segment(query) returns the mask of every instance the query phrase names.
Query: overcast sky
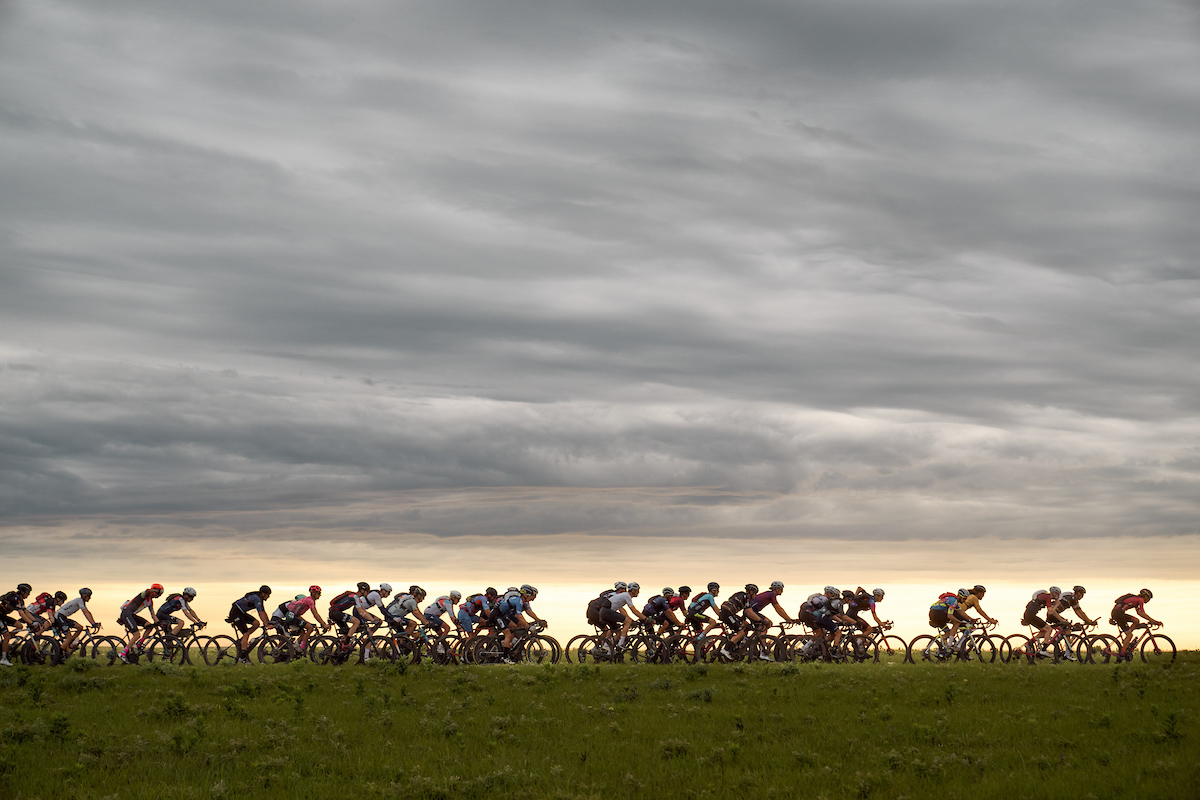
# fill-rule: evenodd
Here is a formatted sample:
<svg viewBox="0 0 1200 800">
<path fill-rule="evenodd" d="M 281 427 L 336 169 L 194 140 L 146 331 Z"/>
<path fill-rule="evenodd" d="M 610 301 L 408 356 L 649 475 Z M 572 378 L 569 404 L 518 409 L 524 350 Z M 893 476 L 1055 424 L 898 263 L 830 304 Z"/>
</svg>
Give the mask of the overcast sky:
<svg viewBox="0 0 1200 800">
<path fill-rule="evenodd" d="M 413 1 L 0 2 L 0 526 L 67 525 L 105 530 L 288 531 L 288 536 L 531 533 L 911 537 L 1196 535 L 1200 512 L 1200 14 L 1186 2 L 922 2 Z"/>
</svg>

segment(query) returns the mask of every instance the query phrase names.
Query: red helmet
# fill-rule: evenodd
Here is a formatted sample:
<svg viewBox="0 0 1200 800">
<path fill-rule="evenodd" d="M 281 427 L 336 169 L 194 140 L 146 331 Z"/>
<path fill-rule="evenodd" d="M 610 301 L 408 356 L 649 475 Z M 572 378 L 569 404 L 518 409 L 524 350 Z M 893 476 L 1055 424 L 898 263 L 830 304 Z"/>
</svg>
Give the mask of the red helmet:
<svg viewBox="0 0 1200 800">
<path fill-rule="evenodd" d="M 150 588 L 151 591 L 157 593 L 155 594 L 161 595 L 164 591 L 164 586 L 158 583 L 154 583 Z"/>
<path fill-rule="evenodd" d="M 322 591 L 321 587 L 317 585 L 311 585 L 308 589 L 310 595 L 320 594 Z"/>
</svg>

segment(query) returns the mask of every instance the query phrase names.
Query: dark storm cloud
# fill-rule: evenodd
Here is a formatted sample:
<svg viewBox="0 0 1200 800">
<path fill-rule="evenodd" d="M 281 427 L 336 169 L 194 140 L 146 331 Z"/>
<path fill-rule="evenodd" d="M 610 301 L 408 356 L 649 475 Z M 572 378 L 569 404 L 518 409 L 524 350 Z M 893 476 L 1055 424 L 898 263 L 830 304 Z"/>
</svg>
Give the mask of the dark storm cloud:
<svg viewBox="0 0 1200 800">
<path fill-rule="evenodd" d="M 0 19 L 0 420 L 0 513 L 50 524 L 80 515 L 223 530 L 311 527 L 430 533 L 660 531 L 914 535 L 940 529 L 1001 536 L 1041 525 L 1059 535 L 1194 533 L 1196 500 L 1199 185 L 1194 155 L 1200 112 L 1196 14 L 1182 5 L 883 3 L 360 3 L 352 13 L 320 3 L 44 3 L 14 3 Z M 485 500 L 451 511 L 432 498 L 469 487 L 490 487 Z M 503 487 L 542 487 L 557 493 L 506 504 Z M 633 487 L 598 502 L 602 487 Z"/>
</svg>

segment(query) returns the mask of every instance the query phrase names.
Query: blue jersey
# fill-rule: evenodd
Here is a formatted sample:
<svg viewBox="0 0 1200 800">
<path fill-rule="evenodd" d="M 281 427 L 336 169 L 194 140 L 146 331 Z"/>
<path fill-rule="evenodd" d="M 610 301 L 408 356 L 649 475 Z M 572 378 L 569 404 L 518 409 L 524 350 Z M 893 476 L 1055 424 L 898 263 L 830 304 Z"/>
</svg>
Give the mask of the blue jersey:
<svg viewBox="0 0 1200 800">
<path fill-rule="evenodd" d="M 717 610 L 717 604 L 713 595 L 708 592 L 704 592 L 693 599 L 688 608 L 688 615 L 699 615 L 710 609 Z"/>
</svg>

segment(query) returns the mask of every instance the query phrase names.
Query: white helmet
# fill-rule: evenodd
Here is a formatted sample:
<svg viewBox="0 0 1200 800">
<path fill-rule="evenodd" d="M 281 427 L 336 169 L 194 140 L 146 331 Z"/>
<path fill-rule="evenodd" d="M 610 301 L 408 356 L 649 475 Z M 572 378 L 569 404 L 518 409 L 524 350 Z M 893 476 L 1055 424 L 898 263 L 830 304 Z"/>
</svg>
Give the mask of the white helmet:
<svg viewBox="0 0 1200 800">
<path fill-rule="evenodd" d="M 824 587 L 823 593 L 826 595 L 836 595 L 840 593 L 836 586 L 828 585 Z"/>
<path fill-rule="evenodd" d="M 630 582 L 627 587 L 630 592 L 640 591 L 640 585 L 636 582 Z"/>
<path fill-rule="evenodd" d="M 1048 591 L 1051 595 L 1056 597 L 1061 595 L 1061 591 L 1060 587 L 1056 586 L 1050 586 Z"/>
<path fill-rule="evenodd" d="M 783 591 L 784 587 L 783 581 L 775 580 L 770 585 L 770 590 L 777 593 Z"/>
<path fill-rule="evenodd" d="M 197 595 L 196 589 L 191 587 L 183 588 L 182 595 L 190 599 L 194 599 Z"/>
<path fill-rule="evenodd" d="M 460 591 L 456 589 L 450 590 L 449 596 L 452 601 L 456 602 L 460 600 L 462 596 Z"/>
<path fill-rule="evenodd" d="M 388 583 L 380 583 L 379 588 L 380 593 L 392 593 L 392 586 Z"/>
<path fill-rule="evenodd" d="M 617 581 L 614 585 L 614 590 L 621 592 L 625 591 L 628 588 L 626 583 L 623 581 Z"/>
</svg>

